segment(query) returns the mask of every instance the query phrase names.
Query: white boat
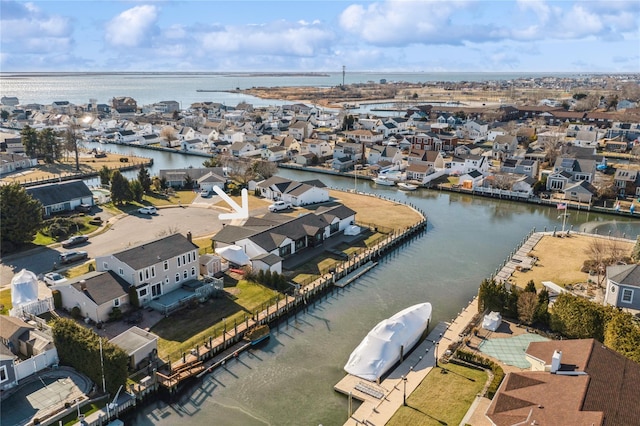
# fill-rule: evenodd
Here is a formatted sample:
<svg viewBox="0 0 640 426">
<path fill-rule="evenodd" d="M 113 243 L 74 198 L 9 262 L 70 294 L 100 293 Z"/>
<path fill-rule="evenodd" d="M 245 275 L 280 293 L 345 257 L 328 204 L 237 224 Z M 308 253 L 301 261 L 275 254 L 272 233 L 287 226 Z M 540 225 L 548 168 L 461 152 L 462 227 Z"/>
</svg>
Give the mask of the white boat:
<svg viewBox="0 0 640 426">
<path fill-rule="evenodd" d="M 404 182 L 403 182 L 396 183 L 400 189 L 410 191 L 416 190 L 419 187 L 416 185 Z"/>
<path fill-rule="evenodd" d="M 377 184 L 387 186 L 394 186 L 395 184 L 395 182 L 383 176 L 379 176 L 373 179 L 373 181 Z"/>
<path fill-rule="evenodd" d="M 348 373 L 368 381 L 377 381 L 392 367 L 401 359 L 401 350 L 406 355 L 420 339 L 428 327 L 432 313 L 432 307 L 430 303 L 421 303 L 402 310 L 388 319 L 383 320 L 373 328 L 351 354 L 348 361 L 343 369 Z"/>
</svg>

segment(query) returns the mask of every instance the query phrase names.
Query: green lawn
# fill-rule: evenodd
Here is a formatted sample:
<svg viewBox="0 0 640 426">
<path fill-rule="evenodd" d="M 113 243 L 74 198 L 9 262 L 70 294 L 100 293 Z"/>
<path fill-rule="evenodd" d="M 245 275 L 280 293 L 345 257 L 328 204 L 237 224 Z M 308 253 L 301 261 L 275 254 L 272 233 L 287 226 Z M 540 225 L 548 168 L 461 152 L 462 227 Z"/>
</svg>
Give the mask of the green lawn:
<svg viewBox="0 0 640 426">
<path fill-rule="evenodd" d="M 158 342 L 159 354 L 162 358 L 176 360 L 183 352 L 187 352 L 198 344 L 201 345 L 211 337 L 221 336 L 225 323 L 228 331 L 234 327 L 234 320 L 239 324 L 269 303 L 275 303 L 275 298 L 279 295 L 276 291 L 255 283 L 242 280 L 237 283 L 235 287 L 226 289 L 226 297 L 213 298 L 194 308 L 186 308 L 162 320 L 152 327 L 151 331 L 160 337 Z"/>
<path fill-rule="evenodd" d="M 95 231 L 99 226 L 88 223 L 92 220 L 92 216 L 86 215 L 82 216 L 78 215 L 72 219 L 78 224 L 77 231 L 70 235 L 75 235 L 88 234 Z M 60 242 L 48 236 L 43 234 L 42 232 L 38 232 L 33 240 L 33 244 L 42 246 L 46 246 L 58 242 Z"/>
<path fill-rule="evenodd" d="M 0 292 L 0 315 L 8 315 L 9 311 L 12 307 L 11 290 L 8 288 L 1 291 Z"/>
<path fill-rule="evenodd" d="M 418 387 L 407 399 L 407 407 L 401 406 L 387 424 L 387 426 L 402 426 L 406 425 L 419 426 L 459 425 L 478 393 L 480 393 L 488 377 L 485 372 L 449 363 L 432 370 Z"/>
</svg>

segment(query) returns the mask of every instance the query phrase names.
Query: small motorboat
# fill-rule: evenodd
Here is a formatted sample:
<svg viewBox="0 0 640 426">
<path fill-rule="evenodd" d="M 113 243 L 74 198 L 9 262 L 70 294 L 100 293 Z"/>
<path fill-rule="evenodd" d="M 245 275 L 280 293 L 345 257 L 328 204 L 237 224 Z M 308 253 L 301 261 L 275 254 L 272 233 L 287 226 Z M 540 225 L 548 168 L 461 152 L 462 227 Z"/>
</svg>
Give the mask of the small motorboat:
<svg viewBox="0 0 640 426">
<path fill-rule="evenodd" d="M 373 179 L 374 183 L 378 184 L 379 185 L 390 186 L 394 186 L 395 184 L 395 182 L 391 180 L 386 177 L 382 176 L 379 176 Z"/>
<path fill-rule="evenodd" d="M 404 182 L 400 182 L 396 184 L 399 188 L 400 189 L 408 191 L 413 191 L 419 188 L 418 187 L 418 186 L 414 184 Z"/>
</svg>

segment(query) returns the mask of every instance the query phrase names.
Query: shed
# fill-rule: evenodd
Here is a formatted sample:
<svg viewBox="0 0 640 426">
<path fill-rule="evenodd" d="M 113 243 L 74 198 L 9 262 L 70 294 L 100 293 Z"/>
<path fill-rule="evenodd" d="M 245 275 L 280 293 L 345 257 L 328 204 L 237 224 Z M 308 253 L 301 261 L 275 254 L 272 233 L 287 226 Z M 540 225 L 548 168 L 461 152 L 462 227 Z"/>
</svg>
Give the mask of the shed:
<svg viewBox="0 0 640 426">
<path fill-rule="evenodd" d="M 135 369 L 146 359 L 150 360 L 157 356 L 157 345 L 158 337 L 154 334 L 139 328 L 134 326 L 110 340 L 111 343 L 119 347 L 125 351 L 129 357 L 131 368 Z"/>
</svg>

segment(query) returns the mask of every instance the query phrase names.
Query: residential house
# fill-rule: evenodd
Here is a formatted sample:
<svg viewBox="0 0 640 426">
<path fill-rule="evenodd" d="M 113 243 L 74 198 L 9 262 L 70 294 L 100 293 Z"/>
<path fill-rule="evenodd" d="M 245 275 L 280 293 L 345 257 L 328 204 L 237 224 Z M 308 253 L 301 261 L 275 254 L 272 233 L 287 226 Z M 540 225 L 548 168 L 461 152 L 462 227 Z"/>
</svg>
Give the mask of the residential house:
<svg viewBox="0 0 640 426">
<path fill-rule="evenodd" d="M 503 161 L 500 168 L 501 172 L 508 173 L 521 174 L 531 178 L 537 179 L 538 175 L 538 160 L 521 159 L 509 158 Z"/>
<path fill-rule="evenodd" d="M 198 245 L 193 244 L 190 233 L 185 236 L 178 233 L 152 241 L 109 255 L 96 257 L 96 271 L 111 271 L 115 273 L 130 285 L 135 286 L 140 305 L 145 306 L 153 299 L 178 289 L 184 284 L 198 279 L 199 267 Z"/>
<path fill-rule="evenodd" d="M 248 157 L 262 154 L 261 151 L 252 144 L 248 142 L 235 142 L 229 147 L 229 151 L 233 157 Z"/>
<path fill-rule="evenodd" d="M 592 200 L 597 194 L 597 189 L 590 183 L 586 181 L 579 181 L 567 185 L 563 191 L 565 200 L 576 201 L 582 203 L 586 203 L 590 204 Z"/>
<path fill-rule="evenodd" d="M 620 197 L 640 195 L 640 174 L 638 170 L 624 169 L 617 169 L 614 176 L 614 184 Z"/>
<path fill-rule="evenodd" d="M 38 163 L 36 158 L 29 158 L 28 156 L 21 154 L 14 154 L 0 153 L 0 175 L 11 173 L 15 171 L 26 169 L 36 166 Z"/>
<path fill-rule="evenodd" d="M 138 142 L 137 143 L 141 145 L 162 144 L 163 140 L 158 134 L 152 133 L 151 134 L 147 134 L 139 135 L 137 141 L 132 142 L 134 143 Z"/>
<path fill-rule="evenodd" d="M 22 137 L 8 137 L 4 139 L 4 143 L 6 148 L 6 154 L 25 154 L 25 148 L 22 142 Z"/>
<path fill-rule="evenodd" d="M 499 387 L 486 412 L 486 416 L 494 426 L 509 426 L 517 424 L 554 425 L 575 425 L 612 426 L 636 424 L 640 414 L 640 393 L 636 392 L 640 368 L 639 364 L 608 348 L 594 339 L 566 339 L 530 343 L 524 355 L 531 365 L 530 371 L 520 371 L 508 373 Z"/>
<path fill-rule="evenodd" d="M 16 363 L 16 357 L 8 347 L 4 343 L 0 342 L 0 391 L 3 392 L 17 385 L 18 383 L 17 377 L 15 369 Z"/>
<path fill-rule="evenodd" d="M 359 118 L 355 124 L 359 130 L 360 129 L 361 129 L 373 131 L 377 131 L 377 127 L 378 128 L 384 124 L 380 118 Z"/>
<path fill-rule="evenodd" d="M 493 142 L 493 157 L 497 159 L 503 159 L 510 158 L 516 152 L 518 145 L 518 140 L 517 136 L 506 134 L 508 135 L 497 135 Z"/>
<path fill-rule="evenodd" d="M 486 157 L 474 155 L 458 156 L 454 156 L 444 161 L 444 168 L 447 169 L 450 175 L 460 175 L 465 174 L 473 170 L 477 170 L 484 174 L 488 172 L 489 168 L 489 163 Z"/>
<path fill-rule="evenodd" d="M 375 146 L 370 148 L 368 152 L 367 159 L 367 164 L 380 164 L 385 163 L 390 165 L 399 167 L 402 163 L 403 159 L 403 155 L 400 149 L 396 147 L 390 146 Z"/>
<path fill-rule="evenodd" d="M 209 152 L 209 145 L 205 142 L 199 139 L 190 139 L 188 140 L 182 140 L 180 143 L 181 150 L 187 152 Z"/>
<path fill-rule="evenodd" d="M 556 160 L 553 171 L 547 178 L 547 190 L 564 190 L 569 183 L 584 181 L 591 183 L 594 179 L 596 168 L 596 162 L 592 160 L 564 157 L 560 156 Z"/>
<path fill-rule="evenodd" d="M 372 131 L 370 130 L 361 129 L 357 130 L 353 130 L 344 132 L 345 137 L 367 146 L 371 146 L 375 144 L 381 144 L 384 139 L 384 134 Z"/>
<path fill-rule="evenodd" d="M 528 198 L 534 195 L 534 187 L 537 180 L 533 178 L 525 176 L 522 176 L 514 182 L 511 189 L 512 191 L 521 193 L 526 194 L 527 198 Z"/>
<path fill-rule="evenodd" d="M 329 141 L 325 140 L 315 139 L 310 138 L 303 141 L 300 145 L 300 153 L 311 153 L 317 155 L 321 159 L 325 159 L 331 157 L 333 153 L 333 146 Z"/>
<path fill-rule="evenodd" d="M 423 182 L 426 177 L 429 173 L 433 171 L 433 167 L 425 162 L 414 162 L 408 164 L 405 170 L 406 178 L 407 180 L 414 181 Z"/>
<path fill-rule="evenodd" d="M 120 115 L 134 115 L 137 111 L 137 102 L 133 98 L 129 97 L 114 97 L 111 101 L 111 109 L 116 112 Z"/>
<path fill-rule="evenodd" d="M 128 289 L 130 285 L 124 278 L 113 271 L 107 270 L 103 272 L 93 271 L 78 277 L 73 280 L 53 287 L 60 292 L 63 307 L 69 311 L 76 307 L 80 309 L 81 316 L 97 323 L 106 322 L 110 319 L 115 307 L 123 313 L 131 309 Z"/>
<path fill-rule="evenodd" d="M 223 190 L 226 189 L 227 179 L 224 175 L 222 175 L 217 172 L 210 171 L 196 179 L 197 185 L 201 190 L 213 191 L 213 187 L 216 186 Z M 221 168 L 215 168 L 219 170 Z"/>
<path fill-rule="evenodd" d="M 640 265 L 635 264 L 629 265 L 615 265 L 607 267 L 606 272 L 607 277 L 606 290 L 604 301 L 604 305 L 610 305 L 621 308 L 640 310 Z"/>
<path fill-rule="evenodd" d="M 307 153 L 305 154 L 297 154 L 293 159 L 295 163 L 304 166 L 309 166 L 316 165 L 319 160 L 317 156 L 315 154 L 311 153 Z"/>
<path fill-rule="evenodd" d="M 82 180 L 75 180 L 71 181 L 61 182 L 40 185 L 26 188 L 26 192 L 41 203 L 43 207 L 43 216 L 47 217 L 53 214 L 68 211 L 72 211 L 81 204 L 93 205 L 93 193 Z"/>
<path fill-rule="evenodd" d="M 319 246 L 324 240 L 342 232 L 355 221 L 355 212 L 347 207 L 342 205 L 334 206 L 320 206 L 315 212 L 302 215 L 294 218 L 273 213 L 268 214 L 263 218 L 250 218 L 242 227 L 231 225 L 226 226 L 212 238 L 216 250 L 231 246 L 240 247 L 249 258 L 253 259 L 257 257 L 260 262 L 264 262 L 263 254 L 272 254 L 280 258 L 285 259 L 308 248 Z"/>
<path fill-rule="evenodd" d="M 597 130 L 591 131 L 583 130 L 579 130 L 572 142 L 572 144 L 578 147 L 590 147 L 597 148 L 599 143 L 599 133 Z"/>
<path fill-rule="evenodd" d="M 260 195 L 270 200 L 276 201 L 281 200 L 289 202 L 295 206 L 299 206 L 315 204 L 325 202 L 330 199 L 328 190 L 324 184 L 318 180 L 299 182 L 276 176 L 274 176 L 257 184 L 256 188 Z"/>
<path fill-rule="evenodd" d="M 411 143 L 411 150 L 433 151 L 437 151 L 439 152 L 444 150 L 443 141 L 439 137 L 439 135 L 431 132 L 419 132 L 421 133 L 412 134 L 406 136 L 407 140 Z"/>
<path fill-rule="evenodd" d="M 287 151 L 285 147 L 281 146 L 272 146 L 270 147 L 263 148 L 261 154 L 261 158 L 266 161 L 275 162 L 280 162 L 285 160 Z"/>
<path fill-rule="evenodd" d="M 476 169 L 474 169 L 460 176 L 458 181 L 460 186 L 466 189 L 472 189 L 478 186 L 483 182 L 484 176 L 481 172 Z"/>
<path fill-rule="evenodd" d="M 288 131 L 289 135 L 295 138 L 296 140 L 301 141 L 311 136 L 313 129 L 312 123 L 305 121 L 297 121 L 289 125 Z"/>
<path fill-rule="evenodd" d="M 195 168 L 173 169 L 161 169 L 159 172 L 159 178 L 166 181 L 167 186 L 175 188 L 182 188 L 188 175 L 193 182 L 197 181 L 204 176 L 210 173 L 223 177 L 225 176 L 224 169 L 220 167 L 214 167 L 212 168 Z"/>
<path fill-rule="evenodd" d="M 467 138 L 475 142 L 483 141 L 487 140 L 489 130 L 489 126 L 486 122 L 479 120 L 467 120 L 462 126 L 464 132 Z"/>
</svg>

